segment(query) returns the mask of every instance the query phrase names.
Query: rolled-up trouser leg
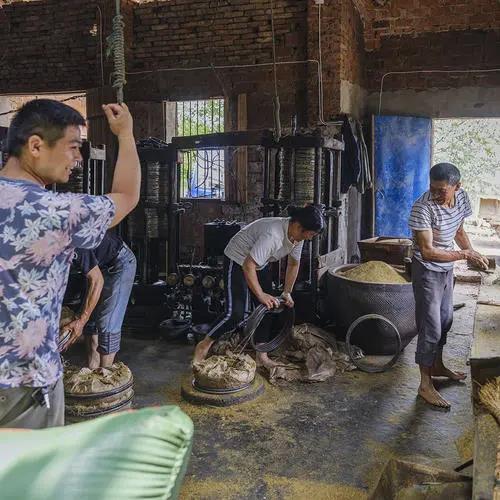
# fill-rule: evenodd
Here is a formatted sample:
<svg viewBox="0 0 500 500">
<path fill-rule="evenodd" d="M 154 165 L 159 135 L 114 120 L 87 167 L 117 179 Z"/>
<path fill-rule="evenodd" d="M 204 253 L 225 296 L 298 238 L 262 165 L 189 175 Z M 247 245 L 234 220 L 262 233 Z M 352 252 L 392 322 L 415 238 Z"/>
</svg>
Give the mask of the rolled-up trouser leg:
<svg viewBox="0 0 500 500">
<path fill-rule="evenodd" d="M 105 355 L 117 353 L 120 349 L 121 339 L 121 332 L 113 332 L 115 333 L 107 332 L 99 332 L 98 337 L 98 352 Z"/>
<path fill-rule="evenodd" d="M 440 347 L 440 343 L 442 335 L 442 325 L 441 312 L 446 286 L 449 280 L 448 272 L 438 272 L 429 270 L 414 258 L 412 269 L 412 278 L 416 309 L 416 321 L 418 332 L 417 351 L 416 349 L 415 360 L 419 365 L 427 367 L 432 367 L 437 353 Z"/>
<path fill-rule="evenodd" d="M 112 354 L 118 352 L 120 348 L 121 330 L 136 272 L 136 260 L 132 251 L 124 244 L 117 256 L 109 267 L 103 271 L 104 284 L 99 301 L 86 328 L 86 334 L 98 334 L 99 342 L 97 351 L 101 354 Z"/>
</svg>

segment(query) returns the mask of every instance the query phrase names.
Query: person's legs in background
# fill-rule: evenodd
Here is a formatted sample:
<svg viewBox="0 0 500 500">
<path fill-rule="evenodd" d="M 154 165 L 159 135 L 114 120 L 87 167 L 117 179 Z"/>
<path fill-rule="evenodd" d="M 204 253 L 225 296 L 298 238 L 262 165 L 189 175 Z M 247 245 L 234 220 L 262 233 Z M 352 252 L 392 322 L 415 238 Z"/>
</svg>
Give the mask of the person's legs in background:
<svg viewBox="0 0 500 500">
<path fill-rule="evenodd" d="M 210 331 L 205 338 L 196 345 L 193 359 L 193 363 L 197 363 L 204 360 L 214 342 L 223 335 L 235 329 L 244 318 L 246 301 L 248 290 L 242 267 L 233 261 L 225 257 L 224 262 L 225 310 L 224 314 L 220 316 L 212 326 Z"/>
<path fill-rule="evenodd" d="M 416 321 L 418 332 L 417 348 L 414 361 L 419 365 L 421 379 L 418 391 L 419 396 L 432 405 L 443 408 L 450 408 L 449 404 L 434 387 L 431 376 L 433 366 L 437 357 L 442 334 L 441 310 L 446 282 L 446 273 L 429 270 L 414 258 L 412 269 L 412 279 L 415 301 Z"/>
<path fill-rule="evenodd" d="M 270 341 L 271 340 L 273 320 L 273 315 L 268 314 L 262 320 L 255 333 L 255 341 L 257 347 Z M 272 272 L 269 265 L 257 272 L 259 282 L 264 292 L 269 294 L 273 294 Z M 262 352 L 256 351 L 256 360 L 259 365 L 262 365 L 268 368 L 272 368 L 279 365 L 275 361 L 271 360 L 266 352 Z M 259 304 L 257 298 L 252 293 L 252 302 L 256 308 Z"/>
<path fill-rule="evenodd" d="M 90 327 L 85 329 L 84 334 L 85 344 L 87 359 L 87 367 L 91 369 L 99 368 L 100 364 L 100 355 L 98 351 L 98 335 L 94 327 Z"/>
<path fill-rule="evenodd" d="M 441 338 L 438 345 L 439 347 L 431 373 L 432 377 L 445 377 L 456 381 L 460 381 L 466 379 L 466 374 L 462 372 L 455 372 L 449 369 L 444 365 L 443 358 L 443 348 L 447 341 L 447 335 L 453 323 L 453 269 L 447 272 L 445 280 L 445 287 L 441 304 L 440 314 L 441 320 Z"/>
<path fill-rule="evenodd" d="M 132 251 L 125 244 L 112 264 L 108 269 L 103 270 L 104 284 L 100 299 L 94 313 L 98 341 L 96 350 L 99 355 L 99 367 L 110 367 L 114 362 L 116 354 L 120 350 L 121 329 L 135 278 L 136 268 L 136 260 Z M 95 340 L 95 335 L 92 335 L 92 342 L 88 348 L 88 358 L 94 356 Z"/>
</svg>

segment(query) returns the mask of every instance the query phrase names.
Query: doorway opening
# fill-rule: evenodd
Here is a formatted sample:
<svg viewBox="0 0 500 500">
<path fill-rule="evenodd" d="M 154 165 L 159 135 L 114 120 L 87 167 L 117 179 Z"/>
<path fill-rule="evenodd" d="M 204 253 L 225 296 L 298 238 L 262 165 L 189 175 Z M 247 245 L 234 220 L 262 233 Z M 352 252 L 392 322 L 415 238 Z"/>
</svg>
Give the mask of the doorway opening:
<svg viewBox="0 0 500 500">
<path fill-rule="evenodd" d="M 469 196 L 473 211 L 473 216 L 466 220 L 465 228 L 475 249 L 480 252 L 487 255 L 500 255 L 500 119 L 493 118 L 481 119 L 462 119 L 433 119 L 433 137 L 432 164 L 443 162 L 453 163 L 460 169 L 462 176 L 462 186 Z"/>
</svg>

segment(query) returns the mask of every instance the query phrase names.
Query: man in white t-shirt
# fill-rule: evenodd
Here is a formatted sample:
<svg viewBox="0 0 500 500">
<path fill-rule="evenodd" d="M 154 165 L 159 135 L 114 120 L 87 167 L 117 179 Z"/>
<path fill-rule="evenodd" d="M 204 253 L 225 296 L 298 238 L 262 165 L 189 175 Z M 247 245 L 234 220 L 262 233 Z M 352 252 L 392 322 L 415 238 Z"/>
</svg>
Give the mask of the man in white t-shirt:
<svg viewBox="0 0 500 500">
<path fill-rule="evenodd" d="M 409 219 L 409 226 L 414 236 L 414 255 L 412 267 L 412 278 L 416 307 L 416 320 L 418 332 L 418 340 L 415 358 L 420 367 L 421 379 L 418 393 L 424 400 L 432 405 L 443 408 L 450 408 L 449 404 L 434 387 L 432 377 L 444 377 L 458 381 L 465 380 L 466 374 L 448 369 L 443 362 L 443 350 L 453 319 L 453 267 L 455 261 L 466 259 L 479 267 L 487 268 L 488 262 L 486 258 L 474 251 L 463 227 L 464 219 L 472 214 L 469 199 L 466 192 L 460 186 L 460 171 L 453 165 L 446 162 L 434 165 L 430 172 L 430 190 L 424 193 L 414 204 Z M 454 242 L 459 246 L 460 250 L 454 250 Z"/>
<path fill-rule="evenodd" d="M 302 249 L 304 240 L 310 240 L 324 229 L 324 220 L 320 210 L 312 206 L 292 210 L 290 218 L 273 217 L 258 219 L 241 230 L 233 237 L 225 249 L 224 270 L 226 310 L 222 317 L 217 320 L 206 337 L 196 347 L 193 363 L 202 361 L 206 356 L 212 344 L 224 334 L 233 331 L 243 321 L 249 291 L 255 304 L 260 303 L 271 309 L 280 305 L 278 299 L 272 295 L 272 282 L 270 273 L 266 265 L 288 256 L 288 261 L 283 292 L 281 296 L 288 307 L 293 307 L 294 303 L 291 295 L 298 273 Z M 257 353 L 257 361 L 264 366 L 271 367 L 275 365 L 268 357 L 266 353 Z M 266 336 L 269 332 L 257 332 L 260 336 L 256 341 L 261 343 L 270 340 Z"/>
</svg>

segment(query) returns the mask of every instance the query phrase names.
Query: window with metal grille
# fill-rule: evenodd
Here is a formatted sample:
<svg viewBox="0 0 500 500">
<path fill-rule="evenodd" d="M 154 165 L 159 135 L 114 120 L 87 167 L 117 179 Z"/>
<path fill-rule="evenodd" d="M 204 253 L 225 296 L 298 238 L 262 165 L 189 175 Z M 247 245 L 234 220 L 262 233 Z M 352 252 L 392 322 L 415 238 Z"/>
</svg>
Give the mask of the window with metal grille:
<svg viewBox="0 0 500 500">
<path fill-rule="evenodd" d="M 182 151 L 180 181 L 180 191 L 181 197 L 186 198 L 225 199 L 225 149 L 198 149 Z M 188 136 L 224 132 L 224 99 L 207 99 L 209 100 L 181 101 L 176 103 L 177 118 L 176 136 Z"/>
</svg>

